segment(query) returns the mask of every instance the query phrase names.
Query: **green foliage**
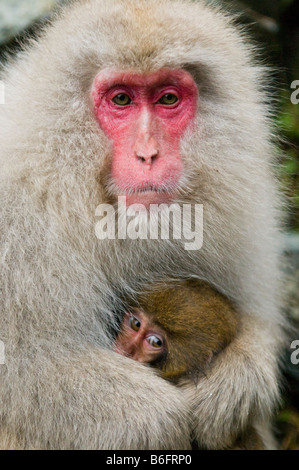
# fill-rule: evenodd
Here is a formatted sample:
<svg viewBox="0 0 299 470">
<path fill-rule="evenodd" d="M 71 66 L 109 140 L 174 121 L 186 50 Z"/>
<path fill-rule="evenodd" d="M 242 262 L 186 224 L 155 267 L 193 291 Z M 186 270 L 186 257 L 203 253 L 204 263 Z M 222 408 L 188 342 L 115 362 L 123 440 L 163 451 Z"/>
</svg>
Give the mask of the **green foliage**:
<svg viewBox="0 0 299 470">
<path fill-rule="evenodd" d="M 244 13 L 241 21 L 249 26 L 254 37 L 264 51 L 263 60 L 277 70 L 277 83 L 286 91 L 282 92 L 280 106 L 278 111 L 277 124 L 284 143 L 282 145 L 284 154 L 282 158 L 281 173 L 282 186 L 287 194 L 291 207 L 288 213 L 288 228 L 299 232 L 299 106 L 291 103 L 290 98 L 293 91 L 290 87 L 293 80 L 299 80 L 299 50 L 298 46 L 299 40 L 299 0 L 234 0 L 233 4 L 237 10 Z M 222 5 L 228 4 L 224 0 Z"/>
<path fill-rule="evenodd" d="M 293 105 L 288 99 L 282 106 L 282 110 L 278 118 L 278 125 L 280 128 L 282 136 L 285 138 L 284 145 L 284 157 L 282 161 L 281 174 L 282 184 L 285 189 L 291 205 L 291 209 L 289 213 L 289 228 L 299 232 L 299 105 Z"/>
<path fill-rule="evenodd" d="M 288 407 L 283 409 L 283 410 L 279 415 L 276 422 L 276 426 L 281 436 L 281 450 L 299 450 L 299 415 L 297 410 L 291 407 Z"/>
</svg>

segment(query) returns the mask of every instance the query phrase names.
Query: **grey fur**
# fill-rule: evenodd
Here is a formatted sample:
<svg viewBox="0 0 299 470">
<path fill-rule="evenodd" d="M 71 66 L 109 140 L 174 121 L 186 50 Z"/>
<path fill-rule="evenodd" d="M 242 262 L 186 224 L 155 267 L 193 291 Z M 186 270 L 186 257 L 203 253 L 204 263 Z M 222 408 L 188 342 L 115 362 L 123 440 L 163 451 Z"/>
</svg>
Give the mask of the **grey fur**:
<svg viewBox="0 0 299 470">
<path fill-rule="evenodd" d="M 201 1 L 175 0 L 89 0 L 76 3 L 61 13 L 36 42 L 27 47 L 1 74 L 6 86 L 6 105 L 0 107 L 1 161 L 0 211 L 1 215 L 1 260 L 0 339 L 5 342 L 7 363 L 0 367 L 0 448 L 175 449 L 190 448 L 190 434 L 194 432 L 200 445 L 211 448 L 226 448 L 241 429 L 252 423 L 269 436 L 270 418 L 279 395 L 278 378 L 278 360 L 283 333 L 278 294 L 280 289 L 279 248 L 280 203 L 274 169 L 276 156 L 264 90 L 264 71 L 254 63 L 252 51 L 229 17 Z M 182 151 L 187 170 L 181 200 L 204 203 L 204 247 L 198 252 L 185 251 L 181 242 L 98 241 L 95 236 L 95 207 L 107 197 L 97 178 L 108 162 L 110 147 L 94 119 L 89 96 L 93 80 L 98 70 L 109 67 L 145 71 L 167 67 L 186 67 L 196 78 L 199 89 L 197 129 L 183 138 Z M 153 371 L 110 351 L 111 342 L 110 331 L 115 325 L 118 293 L 134 293 L 153 280 L 192 276 L 208 280 L 238 305 L 243 320 L 238 337 L 216 361 L 209 375 L 195 387 L 191 384 L 177 388 L 157 377 Z M 268 447 L 274 446 L 270 438 L 264 439 Z"/>
</svg>

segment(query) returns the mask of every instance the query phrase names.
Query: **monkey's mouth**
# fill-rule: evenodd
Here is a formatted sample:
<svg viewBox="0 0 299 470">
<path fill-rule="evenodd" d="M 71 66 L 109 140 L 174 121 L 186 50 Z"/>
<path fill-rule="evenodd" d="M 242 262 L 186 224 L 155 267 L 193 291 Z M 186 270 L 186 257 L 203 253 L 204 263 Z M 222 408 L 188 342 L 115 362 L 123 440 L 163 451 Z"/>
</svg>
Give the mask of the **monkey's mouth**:
<svg viewBox="0 0 299 470">
<path fill-rule="evenodd" d="M 178 194 L 178 188 L 171 185 L 163 185 L 145 184 L 137 186 L 130 186 L 120 187 L 114 183 L 113 183 L 108 186 L 108 193 L 116 199 L 119 197 L 126 197 L 126 205 L 129 206 L 135 204 L 144 205 L 147 209 L 152 204 L 170 204 Z"/>
<path fill-rule="evenodd" d="M 163 203 L 168 204 L 172 202 L 175 196 L 173 191 L 165 188 L 157 187 L 153 185 L 148 185 L 150 186 L 146 186 L 139 188 L 132 188 L 131 190 L 121 194 L 126 197 L 126 202 L 127 206 L 134 204 L 141 204 L 148 208 L 152 204 L 161 204 Z"/>
<path fill-rule="evenodd" d="M 172 193 L 172 191 L 165 187 L 160 187 L 153 185 L 149 185 L 141 187 L 133 188 L 132 188 L 128 191 L 125 192 L 129 195 L 136 194 L 140 194 L 142 195 L 148 193 L 164 194 L 168 194 Z"/>
</svg>

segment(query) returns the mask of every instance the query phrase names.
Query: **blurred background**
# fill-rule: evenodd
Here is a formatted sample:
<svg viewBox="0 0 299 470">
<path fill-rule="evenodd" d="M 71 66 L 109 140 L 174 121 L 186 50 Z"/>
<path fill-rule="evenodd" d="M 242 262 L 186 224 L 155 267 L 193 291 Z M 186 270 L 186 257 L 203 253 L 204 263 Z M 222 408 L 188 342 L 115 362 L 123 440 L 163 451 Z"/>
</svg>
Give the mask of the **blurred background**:
<svg viewBox="0 0 299 470">
<path fill-rule="evenodd" d="M 299 0 L 235 0 L 229 1 L 217 0 L 224 8 L 238 14 L 238 22 L 245 25 L 255 43 L 260 47 L 260 60 L 273 68 L 273 94 L 274 118 L 279 129 L 283 154 L 279 171 L 282 190 L 286 194 L 289 204 L 286 220 L 284 249 L 287 261 L 286 266 L 287 279 L 284 287 L 286 300 L 285 310 L 294 328 L 290 336 L 290 345 L 293 340 L 299 340 Z M 41 25 L 50 18 L 57 4 L 65 3 L 69 0 L 0 0 L 0 61 L 4 62 L 7 52 L 14 53 L 27 38 L 35 35 Z M 290 359 L 293 350 L 286 348 L 284 373 L 285 383 L 281 410 L 276 420 L 276 434 L 282 449 L 299 450 L 299 365 L 292 365 Z"/>
</svg>

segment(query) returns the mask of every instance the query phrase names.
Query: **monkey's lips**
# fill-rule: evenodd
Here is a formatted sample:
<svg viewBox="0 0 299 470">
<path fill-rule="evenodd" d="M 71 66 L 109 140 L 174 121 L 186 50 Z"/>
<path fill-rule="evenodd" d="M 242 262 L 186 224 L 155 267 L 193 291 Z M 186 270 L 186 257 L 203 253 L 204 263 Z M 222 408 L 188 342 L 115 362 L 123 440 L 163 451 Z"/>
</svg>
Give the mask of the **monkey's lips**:
<svg viewBox="0 0 299 470">
<path fill-rule="evenodd" d="M 173 200 L 175 196 L 174 192 L 169 191 L 150 187 L 140 188 L 132 192 L 125 194 L 121 195 L 126 197 L 126 205 L 129 206 L 135 204 L 139 204 L 144 206 L 148 209 L 151 204 L 170 204 Z"/>
</svg>

